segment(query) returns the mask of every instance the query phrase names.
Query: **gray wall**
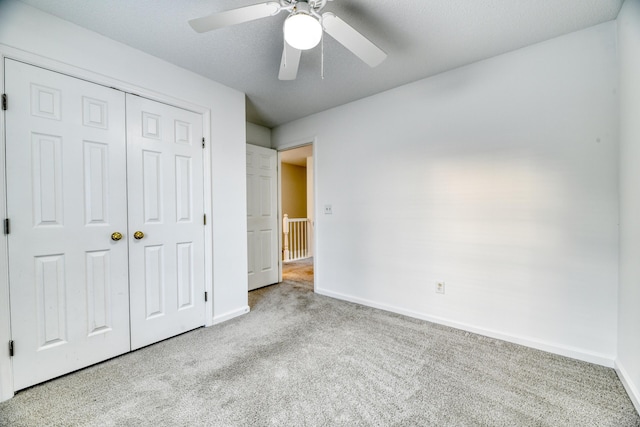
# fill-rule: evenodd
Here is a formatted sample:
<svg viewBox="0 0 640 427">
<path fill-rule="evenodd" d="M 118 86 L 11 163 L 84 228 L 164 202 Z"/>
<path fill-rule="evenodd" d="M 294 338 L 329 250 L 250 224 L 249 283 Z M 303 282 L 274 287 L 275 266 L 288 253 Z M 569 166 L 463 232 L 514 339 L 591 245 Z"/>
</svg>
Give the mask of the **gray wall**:
<svg viewBox="0 0 640 427">
<path fill-rule="evenodd" d="M 618 260 L 618 119 L 616 23 L 609 22 L 395 89 L 277 127 L 272 132 L 273 147 L 282 148 L 316 137 L 315 174 L 319 217 L 317 217 L 316 292 L 439 322 L 613 367 L 617 348 Z M 435 294 L 435 282 L 446 282 L 446 294 Z M 333 215 L 322 214 L 326 204 L 332 204 Z"/>
<path fill-rule="evenodd" d="M 621 96 L 620 123 L 620 286 L 618 352 L 617 367 L 622 372 L 622 376 L 638 410 L 640 411 L 640 0 L 626 0 L 618 18 L 618 34 L 620 62 L 620 92 Z"/>
<path fill-rule="evenodd" d="M 261 146 L 267 148 L 271 148 L 271 130 L 268 128 L 248 122 L 246 122 L 246 143 Z"/>
</svg>

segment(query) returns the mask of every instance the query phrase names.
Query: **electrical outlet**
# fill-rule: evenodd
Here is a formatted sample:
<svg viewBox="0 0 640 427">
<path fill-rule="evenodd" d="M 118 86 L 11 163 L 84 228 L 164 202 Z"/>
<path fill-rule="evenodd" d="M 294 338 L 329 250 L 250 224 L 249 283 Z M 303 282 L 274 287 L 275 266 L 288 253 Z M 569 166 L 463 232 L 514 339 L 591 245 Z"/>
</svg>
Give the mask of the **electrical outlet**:
<svg viewBox="0 0 640 427">
<path fill-rule="evenodd" d="M 332 213 L 332 205 L 325 205 L 324 208 L 324 214 L 327 215 L 331 215 Z"/>
<path fill-rule="evenodd" d="M 435 285 L 435 292 L 441 294 L 445 294 L 445 282 L 437 282 Z"/>
</svg>

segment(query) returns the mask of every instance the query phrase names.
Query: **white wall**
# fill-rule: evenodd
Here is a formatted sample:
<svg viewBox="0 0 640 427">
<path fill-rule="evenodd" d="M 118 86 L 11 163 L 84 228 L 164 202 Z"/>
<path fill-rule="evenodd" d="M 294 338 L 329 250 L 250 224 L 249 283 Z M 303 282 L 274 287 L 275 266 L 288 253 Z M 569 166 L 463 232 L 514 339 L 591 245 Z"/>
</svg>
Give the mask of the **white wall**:
<svg viewBox="0 0 640 427">
<path fill-rule="evenodd" d="M 272 130 L 272 143 L 278 150 L 315 137 L 316 201 L 320 207 L 331 203 L 334 214 L 316 217 L 316 292 L 480 332 L 566 355 L 611 366 L 616 353 L 618 282 L 618 201 L 617 197 L 618 121 L 616 26 L 611 22 L 417 82 L 286 124 Z M 434 293 L 435 281 L 446 281 L 446 295 Z"/>
<path fill-rule="evenodd" d="M 271 148 L 271 131 L 269 128 L 255 124 L 250 122 L 246 122 L 246 143 L 261 146 L 267 148 Z"/>
<path fill-rule="evenodd" d="M 247 281 L 245 151 L 245 98 L 243 94 L 156 58 L 15 1 L 5 0 L 0 3 L 0 52 L 21 56 L 34 54 L 45 58 L 44 62 L 63 68 L 86 70 L 94 75 L 99 75 L 101 81 L 122 89 L 134 91 L 141 89 L 166 101 L 176 100 L 179 104 L 188 103 L 209 111 L 205 120 L 210 126 L 207 149 L 211 156 L 212 224 L 208 229 L 213 243 L 213 320 L 218 321 L 247 311 Z M 7 295 L 4 289 L 6 270 L 0 276 L 0 345 L 4 348 L 8 339 Z M 11 364 L 5 350 L 0 352 L 0 400 L 7 398 L 10 391 L 7 379 Z M 0 256 L 4 254 L 6 239 L 2 237 Z M 4 176 L 4 161 L 1 161 L 0 175 Z"/>
<path fill-rule="evenodd" d="M 640 165 L 640 4 L 640 0 L 626 0 L 618 17 L 618 40 L 620 63 L 620 278 L 618 356 L 616 363 L 620 376 L 640 413 Z"/>
</svg>

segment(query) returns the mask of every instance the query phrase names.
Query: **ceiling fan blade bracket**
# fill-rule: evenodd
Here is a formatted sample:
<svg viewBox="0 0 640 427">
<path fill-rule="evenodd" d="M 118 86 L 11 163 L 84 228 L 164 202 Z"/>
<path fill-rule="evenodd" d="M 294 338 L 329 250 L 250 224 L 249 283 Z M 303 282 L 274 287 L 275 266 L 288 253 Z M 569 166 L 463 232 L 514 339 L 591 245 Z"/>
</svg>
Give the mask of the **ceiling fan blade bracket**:
<svg viewBox="0 0 640 427">
<path fill-rule="evenodd" d="M 328 0 L 309 0 L 309 5 L 311 10 L 317 12 L 319 12 L 325 7 Z"/>
<path fill-rule="evenodd" d="M 313 8 L 310 8 L 309 11 L 309 13 L 321 22 L 322 18 L 322 15 L 318 12 L 320 11 Z"/>
<path fill-rule="evenodd" d="M 280 7 L 279 11 L 283 11 L 284 10 L 289 12 L 293 11 L 297 2 L 297 0 L 280 0 Z"/>
</svg>

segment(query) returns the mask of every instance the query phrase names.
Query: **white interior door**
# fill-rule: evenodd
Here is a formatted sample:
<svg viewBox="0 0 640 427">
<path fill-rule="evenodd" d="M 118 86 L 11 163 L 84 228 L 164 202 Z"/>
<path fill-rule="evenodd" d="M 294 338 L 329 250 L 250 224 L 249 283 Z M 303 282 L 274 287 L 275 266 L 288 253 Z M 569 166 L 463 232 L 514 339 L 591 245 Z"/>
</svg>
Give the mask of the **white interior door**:
<svg viewBox="0 0 640 427">
<path fill-rule="evenodd" d="M 115 242 L 111 237 L 114 232 L 127 235 L 126 196 L 125 97 L 121 92 L 11 60 L 5 60 L 5 81 L 10 105 L 6 113 L 6 147 L 8 215 L 10 220 L 9 249 L 9 268 L 11 303 L 11 327 L 15 350 L 13 361 L 14 385 L 17 390 L 129 351 L 129 320 L 128 259 L 126 238 Z"/>
<path fill-rule="evenodd" d="M 135 349 L 204 325 L 205 321 L 204 245 L 204 231 L 202 115 L 132 95 L 127 95 L 129 218 L 131 325 L 131 347 Z"/>
<path fill-rule="evenodd" d="M 278 282 L 278 237 L 277 196 L 277 152 L 271 149 L 247 144 L 247 198 L 248 244 L 248 288 L 251 290 Z"/>
</svg>

